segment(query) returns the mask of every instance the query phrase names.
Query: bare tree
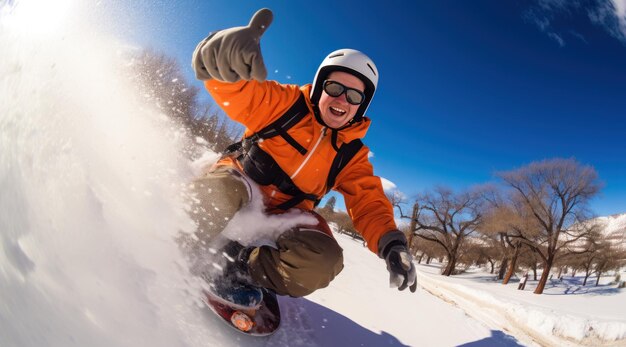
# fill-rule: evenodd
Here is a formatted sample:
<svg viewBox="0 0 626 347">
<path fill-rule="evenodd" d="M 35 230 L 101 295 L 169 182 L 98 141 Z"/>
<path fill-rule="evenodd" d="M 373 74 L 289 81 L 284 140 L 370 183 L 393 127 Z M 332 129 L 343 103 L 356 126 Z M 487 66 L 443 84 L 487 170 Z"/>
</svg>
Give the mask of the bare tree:
<svg viewBox="0 0 626 347">
<path fill-rule="evenodd" d="M 618 270 L 626 264 L 626 252 L 621 248 L 612 243 L 607 240 L 603 240 L 605 241 L 600 243 L 598 255 L 595 260 L 595 267 L 596 281 L 595 285 L 598 287 L 601 275 L 611 270 Z"/>
<path fill-rule="evenodd" d="M 554 265 L 559 268 L 559 278 L 563 268 L 572 268 L 572 275 L 573 277 L 577 270 L 582 270 L 585 274 L 582 286 L 586 285 L 588 279 L 592 272 L 600 254 L 609 250 L 610 244 L 602 233 L 600 224 L 593 220 L 582 222 L 580 227 L 588 228 L 589 229 L 584 240 L 568 247 L 573 248 L 573 252 L 567 252 L 557 259 Z"/>
<path fill-rule="evenodd" d="M 331 196 L 327 201 L 323 208 L 330 211 L 334 211 L 335 210 L 336 200 L 337 200 L 335 196 Z"/>
<path fill-rule="evenodd" d="M 353 236 L 353 238 L 355 238 L 357 234 L 357 233 L 352 222 L 352 220 L 348 214 L 344 212 L 337 212 L 333 218 L 333 219 L 338 226 L 340 230 L 340 232 L 349 234 Z"/>
<path fill-rule="evenodd" d="M 585 286 L 589 277 L 593 271 L 593 266 L 595 261 L 599 254 L 597 251 L 594 251 L 579 255 L 578 255 L 574 261 L 576 262 L 575 268 L 578 268 L 584 271 L 584 275 L 583 286 Z M 592 246 L 595 248 L 595 244 Z"/>
<path fill-rule="evenodd" d="M 498 251 L 498 255 L 500 266 L 497 277 L 500 281 L 505 278 L 505 272 L 510 265 L 510 269 L 514 268 L 518 252 L 516 247 L 517 245 L 513 245 L 507 233 L 509 229 L 510 217 L 510 209 L 499 199 L 496 201 L 489 200 L 489 208 L 485 210 L 483 222 L 479 231 L 492 241 L 491 243 L 493 248 Z M 503 284 L 508 283 L 508 278 L 504 280 Z"/>
<path fill-rule="evenodd" d="M 193 116 L 196 111 L 199 88 L 190 85 L 185 79 L 181 71 L 180 66 L 175 59 L 164 54 L 161 54 L 151 50 L 144 50 L 137 55 L 133 60 L 131 65 L 133 73 L 133 77 L 143 88 L 143 96 L 147 99 L 152 102 L 164 113 L 181 125 L 188 126 L 193 122 Z"/>
<path fill-rule="evenodd" d="M 155 105 L 172 122 L 172 126 L 197 143 L 200 139 L 209 144 L 209 148 L 218 152 L 222 152 L 242 134 L 242 127 L 233 122 L 211 101 L 199 102 L 198 97 L 200 90 L 186 81 L 179 64 L 174 58 L 149 50 L 145 50 L 134 56 L 130 65 L 131 77 L 142 89 L 141 95 L 147 101 Z M 187 149 L 191 157 L 195 154 L 193 150 Z"/>
<path fill-rule="evenodd" d="M 498 241 L 490 237 L 484 236 L 479 237 L 469 237 L 466 241 L 465 251 L 459 257 L 459 261 L 467 266 L 475 265 L 481 267 L 489 264 L 491 274 L 495 273 L 495 265 L 500 255 L 500 251 L 498 245 Z"/>
<path fill-rule="evenodd" d="M 414 237 L 416 233 L 412 232 L 417 229 L 417 219 L 419 212 L 419 204 L 416 202 L 413 206 L 412 213 L 409 226 L 408 227 L 408 236 L 409 234 L 408 241 L 409 247 L 411 247 L 415 248 L 416 247 L 417 239 Z"/>
<path fill-rule="evenodd" d="M 540 263 L 540 259 L 535 251 L 531 250 L 526 247 L 522 248 L 518 257 L 518 263 L 520 268 L 524 269 L 528 269 L 532 270 L 533 274 L 533 280 L 536 281 L 537 279 L 537 275 L 538 267 Z"/>
<path fill-rule="evenodd" d="M 460 250 L 466 236 L 474 232 L 481 222 L 482 194 L 478 189 L 456 194 L 447 188 L 439 187 L 433 191 L 418 196 L 414 209 L 415 213 L 411 216 L 404 215 L 401 206 L 397 201 L 393 201 L 395 207 L 399 209 L 402 218 L 410 219 L 413 226 L 411 233 L 418 237 L 435 243 L 443 248 L 448 263 L 441 274 L 448 276 L 454 273 Z"/>
<path fill-rule="evenodd" d="M 539 294 L 543 293 L 551 268 L 562 249 L 588 236 L 584 229 L 572 228 L 576 223 L 588 219 L 587 202 L 599 192 L 600 188 L 596 171 L 591 166 L 584 166 L 572 159 L 553 159 L 539 162 L 534 162 L 527 166 L 511 171 L 498 174 L 511 189 L 514 201 L 522 204 L 517 212 L 528 213 L 528 217 L 539 226 L 538 230 L 529 230 L 519 229 L 512 235 L 536 252 L 542 260 L 543 270 L 540 280 L 534 293 Z"/>
<path fill-rule="evenodd" d="M 487 197 L 488 207 L 485 211 L 484 220 L 480 230 L 483 234 L 492 235 L 496 234 L 499 239 L 502 256 L 500 271 L 497 278 L 503 280 L 502 284 L 507 285 L 517 268 L 517 263 L 523 244 L 516 236 L 522 234 L 527 238 L 534 241 L 537 239 L 539 227 L 534 218 L 530 217 L 530 213 L 523 202 L 521 202 L 512 195 L 506 197 L 492 188 Z"/>
<path fill-rule="evenodd" d="M 426 240 L 422 240 L 419 243 L 414 245 L 414 250 L 418 263 L 422 264 L 421 263 L 424 257 L 426 257 L 425 262 L 429 265 L 432 259 L 443 258 L 445 254 L 442 247 L 436 243 Z M 419 253 L 419 256 L 416 255 Z"/>
<path fill-rule="evenodd" d="M 362 236 L 358 233 L 354 226 L 351 218 L 346 212 L 340 211 L 334 211 L 334 203 L 329 198 L 330 206 L 328 202 L 324 207 L 320 208 L 316 208 L 315 211 L 321 216 L 329 223 L 334 223 L 337 227 L 338 232 L 350 235 L 354 239 L 363 240 Z M 331 197 L 332 200 L 335 197 Z"/>
<path fill-rule="evenodd" d="M 194 120 L 190 127 L 192 136 L 201 138 L 211 144 L 210 148 L 215 151 L 222 152 L 237 139 L 241 137 L 243 127 L 232 121 L 213 103 L 207 102 L 199 107 L 200 111 L 194 116 Z"/>
</svg>

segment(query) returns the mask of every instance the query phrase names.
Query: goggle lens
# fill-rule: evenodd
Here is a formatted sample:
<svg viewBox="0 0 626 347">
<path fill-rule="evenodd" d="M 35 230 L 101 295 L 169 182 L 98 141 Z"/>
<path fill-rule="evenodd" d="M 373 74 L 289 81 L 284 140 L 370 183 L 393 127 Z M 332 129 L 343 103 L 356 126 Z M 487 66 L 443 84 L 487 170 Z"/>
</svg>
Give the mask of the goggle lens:
<svg viewBox="0 0 626 347">
<path fill-rule="evenodd" d="M 350 104 L 355 105 L 360 105 L 364 101 L 365 97 L 364 93 L 356 89 L 347 87 L 340 83 L 335 81 L 327 80 L 324 83 L 324 91 L 329 95 L 333 97 L 338 97 L 345 92 L 346 96 L 346 99 Z"/>
</svg>

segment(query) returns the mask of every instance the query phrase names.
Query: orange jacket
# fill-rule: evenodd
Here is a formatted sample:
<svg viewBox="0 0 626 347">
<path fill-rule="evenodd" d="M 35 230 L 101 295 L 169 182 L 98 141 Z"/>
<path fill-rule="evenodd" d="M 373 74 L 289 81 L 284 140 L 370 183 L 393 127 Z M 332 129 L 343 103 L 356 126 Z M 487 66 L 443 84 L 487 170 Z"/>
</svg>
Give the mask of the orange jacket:
<svg viewBox="0 0 626 347">
<path fill-rule="evenodd" d="M 230 118 L 246 126 L 245 136 L 249 136 L 259 131 L 283 115 L 298 100 L 300 89 L 305 97 L 311 113 L 287 132 L 301 145 L 307 149 L 307 153 L 302 155 L 279 135 L 259 142 L 259 146 L 273 158 L 282 169 L 303 192 L 321 196 L 325 194 L 327 175 L 336 152 L 331 143 L 331 131 L 316 121 L 309 98 L 311 84 L 301 87 L 294 85 L 285 85 L 272 81 L 261 82 L 255 81 L 241 81 L 234 83 L 226 83 L 214 80 L 207 80 L 205 87 Z M 356 230 L 360 232 L 368 244 L 369 249 L 377 253 L 378 241 L 382 235 L 389 231 L 397 229 L 394 219 L 393 208 L 384 193 L 380 178 L 373 175 L 373 168 L 368 159 L 369 148 L 363 146 L 336 178 L 334 189 L 342 194 Z M 365 116 L 362 121 L 338 132 L 337 143 L 338 147 L 355 139 L 364 137 L 369 127 L 370 119 Z M 292 198 L 282 193 L 274 185 L 261 187 L 266 197 L 267 206 L 276 206 Z M 313 202 L 305 200 L 296 207 L 309 210 L 313 208 Z M 237 165 L 236 161 L 227 159 L 221 160 L 220 164 Z"/>
</svg>

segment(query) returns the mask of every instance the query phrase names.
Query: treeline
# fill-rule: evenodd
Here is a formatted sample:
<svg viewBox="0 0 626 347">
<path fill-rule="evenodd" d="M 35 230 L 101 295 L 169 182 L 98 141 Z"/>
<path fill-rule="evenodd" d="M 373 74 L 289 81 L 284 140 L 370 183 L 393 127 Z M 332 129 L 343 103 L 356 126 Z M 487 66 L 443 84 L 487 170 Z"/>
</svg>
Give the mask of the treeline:
<svg viewBox="0 0 626 347">
<path fill-rule="evenodd" d="M 151 50 L 145 50 L 131 56 L 127 69 L 130 77 L 140 88 L 139 96 L 147 103 L 155 105 L 171 123 L 176 132 L 192 141 L 216 152 L 221 152 L 243 134 L 243 128 L 226 117 L 219 107 L 212 102 L 208 96 L 201 98 L 206 92 L 198 87 L 202 83 L 198 82 L 191 83 L 185 78 L 180 65 L 175 59 Z M 186 149 L 189 156 L 196 155 L 194 147 Z"/>
<path fill-rule="evenodd" d="M 533 163 L 514 170 L 499 173 L 497 183 L 472 188 L 466 191 L 455 192 L 447 188 L 439 187 L 417 196 L 407 211 L 406 205 L 410 203 L 397 193 L 389 197 L 403 219 L 409 222 L 405 230 L 412 250 L 418 262 L 439 259 L 446 262 L 441 274 L 448 276 L 456 274 L 473 265 L 489 267 L 505 285 L 514 274 L 520 272 L 532 272 L 536 281 L 539 268 L 541 274 L 535 293 L 540 295 L 555 270 L 559 279 L 567 268 L 584 273 L 584 285 L 592 274 L 597 275 L 596 286 L 601 275 L 613 270 L 617 271 L 626 264 L 626 250 L 623 244 L 607 238 L 602 231 L 603 226 L 593 221 L 588 205 L 589 201 L 597 196 L 601 188 L 597 173 L 593 167 L 583 165 L 573 159 L 553 159 Z"/>
<path fill-rule="evenodd" d="M 327 201 L 323 207 L 319 207 L 314 210 L 323 217 L 326 221 L 330 223 L 335 224 L 337 232 L 344 234 L 350 235 L 353 239 L 357 239 L 363 241 L 362 236 L 358 233 L 354 227 L 352 220 L 346 212 L 335 210 L 336 198 L 332 195 Z"/>
</svg>

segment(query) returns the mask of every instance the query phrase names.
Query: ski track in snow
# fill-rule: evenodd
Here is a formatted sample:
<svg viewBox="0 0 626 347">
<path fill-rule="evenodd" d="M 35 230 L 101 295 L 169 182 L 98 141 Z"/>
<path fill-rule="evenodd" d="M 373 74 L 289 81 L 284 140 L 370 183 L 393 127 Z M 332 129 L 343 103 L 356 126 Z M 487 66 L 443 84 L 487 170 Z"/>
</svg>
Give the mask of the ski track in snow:
<svg viewBox="0 0 626 347">
<path fill-rule="evenodd" d="M 482 300 L 466 293 L 460 288 L 455 288 L 444 281 L 437 280 L 426 276 L 418 270 L 418 279 L 420 286 L 433 295 L 449 303 L 459 307 L 469 315 L 478 320 L 489 327 L 507 332 L 519 338 L 521 337 L 526 344 L 537 344 L 541 346 L 575 346 L 565 341 L 560 341 L 553 339 L 549 339 L 544 336 L 538 334 L 534 334 L 532 330 L 528 329 L 523 325 L 509 323 L 515 321 L 507 312 L 503 312 L 500 307 L 492 304 L 490 298 L 485 298 L 488 300 Z"/>
</svg>

